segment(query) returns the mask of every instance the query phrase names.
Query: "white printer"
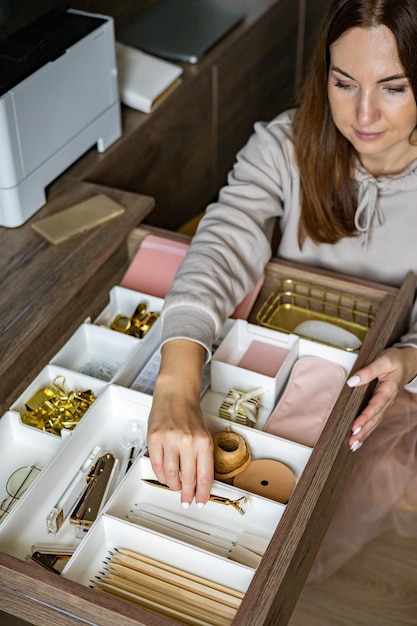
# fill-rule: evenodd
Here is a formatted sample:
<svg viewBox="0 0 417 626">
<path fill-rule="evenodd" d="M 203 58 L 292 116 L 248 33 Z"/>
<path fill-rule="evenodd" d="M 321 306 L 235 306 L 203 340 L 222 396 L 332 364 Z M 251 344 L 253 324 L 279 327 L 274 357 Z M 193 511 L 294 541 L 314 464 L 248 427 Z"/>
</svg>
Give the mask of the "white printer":
<svg viewBox="0 0 417 626">
<path fill-rule="evenodd" d="M 69 9 L 68 0 L 39 0 L 35 3 L 29 3 L 25 0 L 0 0 L 0 226 L 13 227 L 21 225 L 46 202 L 45 187 L 95 144 L 101 153 L 121 135 L 121 121 L 115 50 L 114 26 L 112 18 Z"/>
</svg>

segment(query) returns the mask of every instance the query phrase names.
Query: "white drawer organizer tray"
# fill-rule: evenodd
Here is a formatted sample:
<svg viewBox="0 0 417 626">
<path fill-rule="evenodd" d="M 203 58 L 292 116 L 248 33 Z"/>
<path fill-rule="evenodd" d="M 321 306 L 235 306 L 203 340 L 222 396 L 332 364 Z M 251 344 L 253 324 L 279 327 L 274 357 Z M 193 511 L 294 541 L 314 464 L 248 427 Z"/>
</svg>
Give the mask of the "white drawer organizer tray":
<svg viewBox="0 0 417 626">
<path fill-rule="evenodd" d="M 162 562 L 167 566 L 230 588 L 231 581 L 235 593 L 245 593 L 257 567 L 236 557 L 233 551 L 240 542 L 252 540 L 260 559 L 287 505 L 219 481 L 213 482 L 212 495 L 237 502 L 245 501 L 243 515 L 233 506 L 210 500 L 202 510 L 194 503 L 187 509 L 181 507 L 180 494 L 144 481 L 156 480 L 146 450 L 147 422 L 152 403 L 151 395 L 128 388 L 158 348 L 160 337 L 158 321 L 142 339 L 126 336 L 109 328 L 116 314 L 132 315 L 139 302 L 145 302 L 149 311 L 160 311 L 163 303 L 160 299 L 119 287 L 111 289 L 109 304 L 94 322 L 87 320 L 41 372 L 0 421 L 0 496 L 7 499 L 6 484 L 10 475 L 20 467 L 35 465 L 41 472 L 0 523 L 0 550 L 21 559 L 30 558 L 35 546 L 52 547 L 61 546 L 72 554 L 61 575 L 86 586 L 97 576 L 109 554 L 117 547 L 139 553 L 146 559 Z M 272 459 L 285 464 L 291 469 L 297 482 L 301 477 L 313 448 L 263 432 L 262 425 L 277 401 L 295 361 L 304 355 L 318 355 L 343 365 L 348 375 L 356 359 L 355 354 L 237 320 L 230 323 L 211 364 L 211 386 L 201 401 L 208 429 L 214 435 L 229 428 L 247 441 L 253 459 Z M 97 518 L 88 531 L 77 532 L 67 517 L 57 532 L 52 535 L 46 524 L 48 515 L 60 499 L 76 473 L 94 449 L 112 452 L 117 462 L 111 490 L 107 495 Z M 69 389 L 90 389 L 96 398 L 73 431 L 62 430 L 59 437 L 22 424 L 20 417 L 28 398 L 61 375 Z M 218 409 L 223 398 L 233 385 L 247 390 L 260 385 L 267 387 L 262 417 L 254 429 L 218 417 Z M 254 340 L 268 351 L 274 346 L 284 350 L 281 366 L 271 375 L 260 374 L 238 366 Z M 104 380 L 81 372 L 84 362 L 92 358 L 105 359 L 109 354 L 117 365 L 111 378 Z M 129 467 L 130 444 L 128 434 L 134 426 L 138 435 L 136 446 L 140 451 Z M 210 537 L 203 541 L 199 532 L 203 527 Z"/>
</svg>

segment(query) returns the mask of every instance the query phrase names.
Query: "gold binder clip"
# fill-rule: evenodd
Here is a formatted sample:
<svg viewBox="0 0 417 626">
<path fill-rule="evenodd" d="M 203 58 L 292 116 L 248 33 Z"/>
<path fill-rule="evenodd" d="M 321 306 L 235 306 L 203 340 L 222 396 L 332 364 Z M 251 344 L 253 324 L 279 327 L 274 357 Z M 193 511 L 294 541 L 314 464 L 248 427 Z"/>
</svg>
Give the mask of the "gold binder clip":
<svg viewBox="0 0 417 626">
<path fill-rule="evenodd" d="M 56 377 L 51 384 L 35 393 L 26 403 L 26 407 L 27 411 L 22 413 L 21 418 L 23 423 L 40 429 L 53 434 L 59 435 L 62 428 L 73 429 L 78 423 L 88 408 L 94 402 L 95 397 L 91 390 L 76 392 L 67 390 L 65 384 L 65 377 L 61 375 Z"/>
</svg>

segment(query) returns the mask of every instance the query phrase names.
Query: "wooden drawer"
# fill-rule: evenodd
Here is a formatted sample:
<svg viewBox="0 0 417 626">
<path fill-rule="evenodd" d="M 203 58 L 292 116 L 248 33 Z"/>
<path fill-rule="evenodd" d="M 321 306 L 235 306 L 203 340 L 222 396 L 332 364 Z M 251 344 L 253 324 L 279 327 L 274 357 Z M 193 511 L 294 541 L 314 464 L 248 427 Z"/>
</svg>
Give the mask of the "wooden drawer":
<svg viewBox="0 0 417 626">
<path fill-rule="evenodd" d="M 348 478 L 355 459 L 346 445 L 352 421 L 372 390 L 360 388 L 352 389 L 345 386 L 338 399 L 279 522 L 266 551 L 232 623 L 237 626 L 270 626 L 287 624 L 344 485 Z M 174 625 L 178 622 L 93 590 L 2 552 L 0 556 L 0 609 L 38 626 L 48 623 L 58 623 L 63 626 L 87 623 L 102 626 L 131 626 L 135 625 L 152 626 Z M 290 277 L 297 280 L 353 294 L 379 303 L 379 311 L 358 354 L 355 369 L 368 362 L 387 345 L 400 336 L 406 326 L 416 284 L 416 275 L 407 276 L 400 290 L 278 260 L 273 260 L 268 264 L 264 285 L 248 320 L 256 323 L 256 314 L 279 280 Z"/>
</svg>

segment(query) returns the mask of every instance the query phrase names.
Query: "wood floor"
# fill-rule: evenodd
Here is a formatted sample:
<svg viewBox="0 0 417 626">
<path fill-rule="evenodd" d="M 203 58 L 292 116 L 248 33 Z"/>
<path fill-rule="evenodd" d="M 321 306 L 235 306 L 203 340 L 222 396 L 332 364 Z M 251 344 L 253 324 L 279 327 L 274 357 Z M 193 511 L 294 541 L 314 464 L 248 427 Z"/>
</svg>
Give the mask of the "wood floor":
<svg viewBox="0 0 417 626">
<path fill-rule="evenodd" d="M 288 626 L 417 626 L 417 539 L 406 539 L 388 531 L 364 548 L 361 553 L 349 561 L 334 575 L 316 587 L 303 591 Z"/>
</svg>

